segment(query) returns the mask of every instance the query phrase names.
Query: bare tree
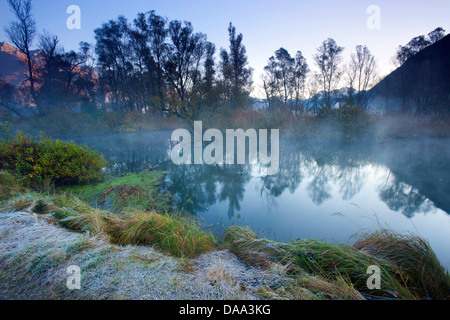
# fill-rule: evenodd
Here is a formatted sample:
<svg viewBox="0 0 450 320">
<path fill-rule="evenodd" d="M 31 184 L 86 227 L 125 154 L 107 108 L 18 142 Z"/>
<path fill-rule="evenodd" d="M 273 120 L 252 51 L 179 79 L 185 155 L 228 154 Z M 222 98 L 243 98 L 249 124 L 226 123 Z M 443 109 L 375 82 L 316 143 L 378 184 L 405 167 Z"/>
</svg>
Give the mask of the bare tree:
<svg viewBox="0 0 450 320">
<path fill-rule="evenodd" d="M 342 61 L 342 53 L 344 48 L 337 45 L 334 39 L 329 38 L 323 42 L 322 46 L 317 49 L 318 53 L 314 55 L 314 59 L 320 71 L 324 97 L 323 101 L 325 107 L 331 107 L 332 99 L 332 91 L 336 89 L 341 79 L 342 72 L 339 66 Z"/>
<path fill-rule="evenodd" d="M 319 110 L 320 102 L 318 97 L 319 89 L 321 85 L 321 80 L 322 76 L 317 73 L 315 73 L 310 76 L 306 85 L 306 89 L 308 96 L 308 109 L 315 115 L 317 114 Z"/>
<path fill-rule="evenodd" d="M 351 58 L 346 70 L 346 78 L 349 88 L 349 98 L 351 104 L 362 107 L 367 107 L 368 99 L 368 95 L 367 91 L 375 84 L 377 77 L 377 67 L 375 58 L 366 46 L 357 45 L 356 52 L 351 54 Z"/>
<path fill-rule="evenodd" d="M 308 66 L 305 59 L 300 51 L 298 51 L 294 59 L 285 48 L 280 48 L 269 60 L 267 65 L 264 69 L 265 73 L 263 76 L 264 88 L 270 108 L 274 106 L 274 102 L 278 101 L 287 111 L 289 109 L 295 115 L 301 114 L 301 100 L 303 97 L 305 80 L 306 76 L 309 71 Z"/>
<path fill-rule="evenodd" d="M 230 45 L 228 51 L 221 49 L 220 54 L 221 61 L 220 64 L 220 69 L 223 81 L 225 86 L 229 92 L 227 94 L 230 105 L 233 109 L 236 108 L 244 107 L 252 89 L 253 82 L 252 78 L 253 74 L 253 69 L 248 66 L 248 59 L 246 49 L 243 43 L 243 36 L 240 32 L 237 36 L 236 32 L 236 28 L 230 23 L 228 28 Z"/>
<path fill-rule="evenodd" d="M 17 20 L 18 21 L 11 22 L 9 26 L 5 28 L 5 31 L 12 43 L 25 55 L 28 69 L 27 80 L 30 84 L 30 91 L 33 99 L 36 100 L 34 65 L 30 52 L 30 48 L 36 34 L 36 23 L 32 16 L 31 11 L 32 7 L 31 0 L 7 0 L 11 10 L 14 14 Z"/>
<path fill-rule="evenodd" d="M 55 35 L 44 32 L 39 38 L 39 46 L 43 60 L 44 64 L 41 71 L 44 77 L 44 85 L 50 94 L 53 89 L 53 83 L 57 75 L 58 71 L 58 60 L 63 49 L 59 45 L 59 38 Z"/>
<path fill-rule="evenodd" d="M 304 110 L 304 106 L 302 101 L 305 97 L 305 93 L 306 89 L 305 83 L 307 75 L 310 72 L 308 64 L 301 51 L 298 51 L 295 58 L 294 73 L 294 86 L 295 112 L 298 114 L 302 114 Z"/>
</svg>

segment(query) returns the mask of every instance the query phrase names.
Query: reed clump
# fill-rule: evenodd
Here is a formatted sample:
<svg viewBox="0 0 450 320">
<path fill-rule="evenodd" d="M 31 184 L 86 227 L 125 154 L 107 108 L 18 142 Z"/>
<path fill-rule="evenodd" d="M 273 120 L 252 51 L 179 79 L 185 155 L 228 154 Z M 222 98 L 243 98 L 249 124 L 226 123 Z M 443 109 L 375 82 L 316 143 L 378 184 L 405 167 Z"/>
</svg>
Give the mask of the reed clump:
<svg viewBox="0 0 450 320">
<path fill-rule="evenodd" d="M 194 221 L 183 217 L 176 217 L 166 214 L 164 215 L 153 212 L 136 211 L 129 212 L 124 216 L 112 221 L 110 228 L 111 239 L 115 244 L 126 245 L 132 244 L 139 245 L 149 245 L 161 250 L 176 255 L 174 256 L 192 258 L 206 252 L 212 251 L 216 244 L 213 236 L 204 232 L 196 225 Z"/>
<path fill-rule="evenodd" d="M 364 296 L 400 299 L 416 299 L 427 298 L 446 299 L 450 288 L 448 284 L 449 276 L 444 271 L 438 260 L 426 241 L 417 236 L 408 238 L 388 231 L 382 231 L 362 236 L 355 246 L 329 243 L 313 239 L 283 243 L 258 238 L 254 232 L 247 228 L 233 226 L 228 229 L 225 238 L 225 242 L 229 249 L 244 261 L 250 264 L 277 263 L 288 265 L 288 273 L 298 281 L 294 287 L 301 286 L 298 279 L 304 279 L 305 275 L 314 276 L 332 284 L 338 281 L 347 283 L 347 287 L 353 287 Z M 380 290 L 369 290 L 367 284 L 369 275 L 367 271 L 370 266 L 378 266 L 381 271 L 382 286 Z M 375 247 L 378 254 L 374 253 Z"/>
<path fill-rule="evenodd" d="M 72 195 L 62 194 L 55 197 L 55 204 L 60 207 L 52 216 L 61 225 L 71 230 L 79 232 L 88 232 L 93 235 L 102 235 L 108 237 L 111 242 L 121 245 L 142 245 L 151 246 L 174 256 L 192 258 L 204 253 L 212 251 L 216 244 L 214 237 L 210 234 L 203 231 L 197 226 L 194 220 L 168 213 L 164 214 L 142 211 L 135 209 L 129 209 L 126 213 L 118 214 L 92 207 L 85 202 Z"/>
<path fill-rule="evenodd" d="M 354 286 L 343 277 L 339 277 L 335 279 L 328 279 L 324 277 L 315 275 L 301 274 L 290 280 L 286 281 L 281 285 L 276 288 L 272 288 L 268 286 L 263 286 L 259 291 L 259 293 L 263 298 L 275 300 L 365 300 L 361 293 L 356 290 Z"/>
<path fill-rule="evenodd" d="M 450 278 L 448 273 L 440 263 L 436 255 L 427 241 L 417 235 L 411 234 L 401 234 L 392 230 L 383 229 L 372 233 L 363 234 L 354 246 L 357 249 L 368 253 L 373 256 L 387 260 L 402 270 L 407 277 L 408 286 L 416 288 L 422 296 L 429 295 L 431 298 L 440 299 L 450 298 Z"/>
</svg>

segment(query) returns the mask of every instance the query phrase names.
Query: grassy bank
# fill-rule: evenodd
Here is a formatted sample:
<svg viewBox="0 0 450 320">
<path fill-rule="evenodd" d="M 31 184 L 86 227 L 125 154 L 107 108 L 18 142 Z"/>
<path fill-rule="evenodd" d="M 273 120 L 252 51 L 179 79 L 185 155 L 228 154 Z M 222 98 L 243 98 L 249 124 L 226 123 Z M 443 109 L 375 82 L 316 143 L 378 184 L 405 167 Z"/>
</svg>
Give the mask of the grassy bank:
<svg viewBox="0 0 450 320">
<path fill-rule="evenodd" d="M 450 279 L 449 275 L 442 266 L 427 242 L 418 236 L 410 235 L 403 235 L 387 230 L 383 230 L 373 233 L 362 235 L 353 247 L 345 245 L 328 243 L 312 239 L 283 243 L 258 238 L 251 229 L 239 227 L 231 227 L 226 231 L 225 242 L 229 249 L 249 265 L 258 265 L 264 268 L 268 268 L 274 263 L 279 264 L 292 279 L 283 285 L 276 288 L 263 288 L 262 293 L 265 297 L 281 299 L 308 299 L 323 298 L 346 299 L 359 299 L 363 297 L 413 300 L 418 299 L 450 299 Z M 367 285 L 368 275 L 367 269 L 372 266 L 378 266 L 381 271 L 381 290 L 369 290 Z"/>
<path fill-rule="evenodd" d="M 161 192 L 163 185 L 163 180 L 166 173 L 161 171 L 146 171 L 138 174 L 130 174 L 122 177 L 118 177 L 110 179 L 101 183 L 82 186 L 77 186 L 66 188 L 65 192 L 72 194 L 94 206 L 98 206 L 122 213 L 125 209 L 130 208 L 148 211 L 155 211 L 159 213 L 170 211 L 170 207 L 171 199 L 169 194 Z"/>
<path fill-rule="evenodd" d="M 91 207 L 85 202 L 71 195 L 65 194 L 58 194 L 53 196 L 31 193 L 16 197 L 2 204 L 3 210 L 17 212 L 25 210 L 38 215 L 47 221 L 73 231 L 102 237 L 113 243 L 121 245 L 145 245 L 153 247 L 172 256 L 184 258 L 192 258 L 204 253 L 212 251 L 215 246 L 215 240 L 213 236 L 204 232 L 198 227 L 193 219 L 169 214 L 159 214 L 153 211 L 148 212 L 130 209 L 126 214 L 117 214 L 109 211 Z"/>
<path fill-rule="evenodd" d="M 247 267 L 232 254 L 225 250 L 211 252 L 189 260 L 173 257 L 147 246 L 121 246 L 113 244 L 101 237 L 71 232 L 48 222 L 43 217 L 24 212 L 2 212 L 0 214 L 0 300 L 44 300 L 48 299 L 63 300 L 201 300 L 250 300 L 258 298 L 257 292 L 260 283 L 272 285 L 278 280 L 266 271 Z M 67 268 L 73 265 L 79 266 L 81 270 L 81 290 L 69 290 L 66 285 L 68 279 Z"/>
<path fill-rule="evenodd" d="M 114 211 L 93 207 L 81 197 L 103 197 L 105 190 L 135 182 L 143 187 L 158 186 L 162 173 L 156 172 L 124 177 L 99 184 L 72 189 L 78 196 L 65 192 L 51 194 L 34 193 L 21 186 L 20 182 L 4 170 L 0 175 L 2 201 L 0 205 L 0 278 L 9 288 L 3 288 L 5 298 L 25 298 L 18 293 L 26 292 L 27 297 L 67 299 L 86 298 L 108 298 L 141 299 L 132 292 L 138 292 L 148 299 L 184 298 L 273 299 L 343 300 L 382 299 L 449 299 L 450 279 L 427 242 L 415 235 L 403 235 L 384 230 L 364 235 L 352 246 L 309 239 L 283 243 L 258 238 L 251 229 L 239 227 L 229 227 L 223 243 L 217 243 L 213 236 L 201 230 L 193 219 L 172 213 L 141 210 L 140 201 L 135 208 L 136 199 L 123 202 Z M 87 273 L 86 290 L 78 293 L 68 292 L 61 281 L 64 277 L 62 269 L 71 264 L 81 265 L 83 272 Z M 369 290 L 367 284 L 369 275 L 367 271 L 370 266 L 378 266 L 381 271 L 381 290 Z M 99 287 L 98 278 L 104 278 L 105 284 Z M 150 289 L 154 284 L 160 290 L 156 293 Z M 205 262 L 209 272 L 199 275 L 197 271 L 205 273 Z M 150 290 L 152 294 L 145 296 L 144 290 Z M 152 280 L 140 282 L 145 276 Z M 30 280 L 30 274 L 39 280 Z"/>
</svg>

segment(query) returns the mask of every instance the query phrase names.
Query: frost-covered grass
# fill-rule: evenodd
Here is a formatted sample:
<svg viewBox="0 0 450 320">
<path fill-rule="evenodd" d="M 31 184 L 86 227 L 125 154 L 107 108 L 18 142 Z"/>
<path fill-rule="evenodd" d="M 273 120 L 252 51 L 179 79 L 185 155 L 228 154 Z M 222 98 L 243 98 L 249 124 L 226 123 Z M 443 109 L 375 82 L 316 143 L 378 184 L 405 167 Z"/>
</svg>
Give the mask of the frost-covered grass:
<svg viewBox="0 0 450 320">
<path fill-rule="evenodd" d="M 0 170 L 0 201 L 5 200 L 7 200 L 13 197 L 26 191 L 26 190 L 22 185 L 18 179 L 16 177 L 5 170 Z"/>
<path fill-rule="evenodd" d="M 182 299 L 193 300 L 218 300 L 255 299 L 259 297 L 256 293 L 261 285 L 276 282 L 278 278 L 271 273 L 255 268 L 248 268 L 228 251 L 217 251 L 202 255 L 195 259 L 188 260 L 168 256 L 150 247 L 113 245 L 103 238 L 68 231 L 49 223 L 45 217 L 27 212 L 1 212 L 0 220 L 0 299 L 126 299 L 139 300 L 143 299 L 158 300 Z M 71 264 L 81 267 L 81 290 L 69 290 L 66 285 L 68 276 L 67 269 Z"/>
</svg>

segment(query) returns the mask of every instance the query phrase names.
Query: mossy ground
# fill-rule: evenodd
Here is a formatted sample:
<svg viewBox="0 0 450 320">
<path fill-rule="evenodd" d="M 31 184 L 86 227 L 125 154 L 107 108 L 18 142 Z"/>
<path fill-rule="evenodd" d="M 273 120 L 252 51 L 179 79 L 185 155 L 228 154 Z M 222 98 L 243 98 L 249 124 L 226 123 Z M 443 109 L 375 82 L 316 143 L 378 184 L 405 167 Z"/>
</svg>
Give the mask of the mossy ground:
<svg viewBox="0 0 450 320">
<path fill-rule="evenodd" d="M 161 190 L 166 173 L 162 171 L 147 171 L 136 174 L 131 174 L 121 177 L 114 178 L 98 184 L 92 185 L 69 187 L 65 191 L 74 195 L 92 205 L 118 212 L 122 212 L 126 209 L 132 208 L 147 211 L 155 211 L 159 213 L 170 211 L 171 198 L 169 194 L 161 192 Z"/>
</svg>

